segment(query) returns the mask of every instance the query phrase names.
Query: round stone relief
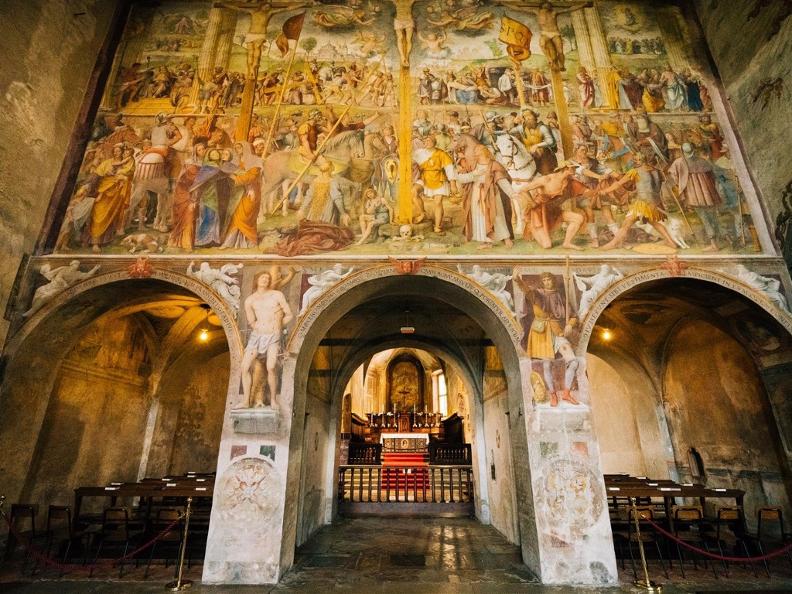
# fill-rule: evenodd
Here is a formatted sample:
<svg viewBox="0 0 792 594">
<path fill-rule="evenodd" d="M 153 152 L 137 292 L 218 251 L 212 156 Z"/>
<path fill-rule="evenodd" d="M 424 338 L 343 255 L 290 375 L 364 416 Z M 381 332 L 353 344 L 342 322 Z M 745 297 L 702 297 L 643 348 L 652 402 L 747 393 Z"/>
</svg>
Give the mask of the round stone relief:
<svg viewBox="0 0 792 594">
<path fill-rule="evenodd" d="M 218 511 L 225 520 L 241 523 L 250 522 L 260 522 L 271 517 L 278 508 L 280 479 L 269 461 L 257 458 L 243 458 L 230 466 L 220 480 Z"/>
<path fill-rule="evenodd" d="M 604 495 L 600 481 L 588 467 L 578 461 L 555 459 L 547 465 L 544 478 L 544 490 L 549 517 L 559 518 L 564 517 L 569 518 L 569 528 L 573 536 L 582 536 L 585 529 L 594 524 L 602 513 Z"/>
</svg>

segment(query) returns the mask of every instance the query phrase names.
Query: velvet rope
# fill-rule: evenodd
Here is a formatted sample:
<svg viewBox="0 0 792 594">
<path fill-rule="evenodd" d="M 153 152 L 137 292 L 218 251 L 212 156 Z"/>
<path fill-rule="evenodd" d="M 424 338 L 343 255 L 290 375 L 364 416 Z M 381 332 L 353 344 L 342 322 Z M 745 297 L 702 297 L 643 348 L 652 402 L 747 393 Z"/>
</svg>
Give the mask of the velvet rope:
<svg viewBox="0 0 792 594">
<path fill-rule="evenodd" d="M 44 564 L 60 569 L 64 569 L 88 566 L 94 566 L 98 563 L 94 562 L 85 564 L 61 563 L 54 560 L 27 541 L 27 540 L 17 529 L 9 519 L 5 513 L 0 507 L 0 516 L 2 516 L 8 526 L 9 530 L 28 553 Z M 117 559 L 110 561 L 113 566 L 132 557 L 145 550 L 171 532 L 176 525 L 183 519 L 184 514 L 181 515 L 160 532 L 153 538 L 141 546 L 129 553 Z"/>
<path fill-rule="evenodd" d="M 651 520 L 642 517 L 642 520 L 648 523 L 656 530 L 665 536 L 683 547 L 707 557 L 717 560 L 732 562 L 746 562 L 750 563 L 761 562 L 781 555 L 786 553 L 792 549 L 792 542 L 777 550 L 760 556 L 750 557 L 736 557 L 719 555 L 694 546 L 682 540 L 672 533 L 666 530 Z"/>
</svg>

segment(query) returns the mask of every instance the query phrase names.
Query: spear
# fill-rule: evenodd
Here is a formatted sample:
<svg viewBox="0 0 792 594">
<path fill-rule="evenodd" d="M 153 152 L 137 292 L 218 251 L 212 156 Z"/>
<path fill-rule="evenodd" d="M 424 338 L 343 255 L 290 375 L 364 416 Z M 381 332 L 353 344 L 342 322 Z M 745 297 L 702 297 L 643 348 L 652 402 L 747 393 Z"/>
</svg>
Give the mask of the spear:
<svg viewBox="0 0 792 594">
<path fill-rule="evenodd" d="M 332 137 L 335 131 L 354 104 L 354 100 L 350 102 L 328 132 L 320 144 L 314 152 L 314 154 L 285 192 L 284 191 L 283 197 L 272 210 L 271 214 L 275 213 L 287 199 L 292 190 L 299 184 L 301 180 L 320 155 L 325 145 Z M 365 86 L 368 87 L 371 83 L 371 77 Z"/>
<path fill-rule="evenodd" d="M 260 157 L 263 161 L 269 153 L 273 138 L 275 128 L 279 117 L 286 89 L 295 59 L 300 37 L 304 27 L 301 26 L 291 54 L 283 80 L 276 106 L 265 143 L 264 154 Z"/>
</svg>

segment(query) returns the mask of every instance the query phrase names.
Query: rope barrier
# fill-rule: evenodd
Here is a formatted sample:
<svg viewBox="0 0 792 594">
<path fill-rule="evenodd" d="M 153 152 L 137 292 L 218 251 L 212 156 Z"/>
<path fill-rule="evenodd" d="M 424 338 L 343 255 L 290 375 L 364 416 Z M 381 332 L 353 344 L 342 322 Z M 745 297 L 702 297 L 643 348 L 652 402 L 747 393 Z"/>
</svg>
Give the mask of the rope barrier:
<svg viewBox="0 0 792 594">
<path fill-rule="evenodd" d="M 62 570 L 81 567 L 90 567 L 98 565 L 97 561 L 83 564 L 65 563 L 61 563 L 52 559 L 48 555 L 32 545 L 25 536 L 20 533 L 2 509 L 0 507 L 0 516 L 2 516 L 8 526 L 10 532 L 13 533 L 16 539 L 28 553 L 42 563 Z M 116 565 L 130 558 L 147 549 L 166 536 L 184 518 L 184 514 L 179 514 L 181 515 L 150 540 L 136 549 L 117 559 L 111 560 L 111 565 Z"/>
<path fill-rule="evenodd" d="M 683 547 L 707 557 L 717 560 L 729 562 L 734 562 L 751 563 L 762 562 L 786 553 L 792 549 L 792 542 L 777 550 L 760 556 L 750 557 L 736 557 L 719 555 L 691 545 L 647 518 L 641 518 L 656 530 L 665 536 Z"/>
</svg>

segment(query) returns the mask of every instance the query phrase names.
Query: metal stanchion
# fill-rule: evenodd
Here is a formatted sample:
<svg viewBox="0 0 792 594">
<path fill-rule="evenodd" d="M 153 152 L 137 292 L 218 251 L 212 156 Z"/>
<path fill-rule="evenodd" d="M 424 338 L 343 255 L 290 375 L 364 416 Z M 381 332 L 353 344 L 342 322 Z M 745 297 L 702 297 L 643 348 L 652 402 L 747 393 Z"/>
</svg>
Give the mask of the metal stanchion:
<svg viewBox="0 0 792 594">
<path fill-rule="evenodd" d="M 192 581 L 188 579 L 183 579 L 184 561 L 187 547 L 191 509 L 192 497 L 188 497 L 185 512 L 185 525 L 179 553 L 179 561 L 176 574 L 176 580 L 165 585 L 167 590 L 174 592 L 185 590 L 192 587 Z"/>
<path fill-rule="evenodd" d="M 643 581 L 636 579 L 632 584 L 649 592 L 658 593 L 662 593 L 662 586 L 650 580 L 643 544 L 641 537 L 640 524 L 638 512 L 635 498 L 631 497 L 630 500 L 631 501 L 633 514 L 641 561 L 644 577 Z"/>
</svg>

